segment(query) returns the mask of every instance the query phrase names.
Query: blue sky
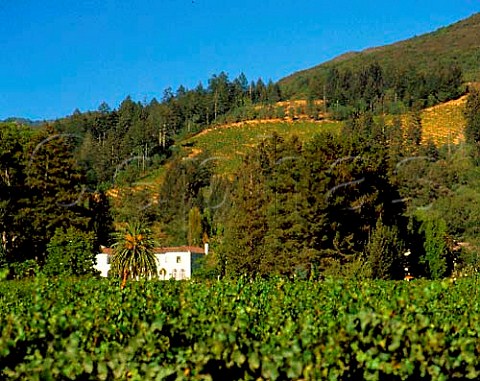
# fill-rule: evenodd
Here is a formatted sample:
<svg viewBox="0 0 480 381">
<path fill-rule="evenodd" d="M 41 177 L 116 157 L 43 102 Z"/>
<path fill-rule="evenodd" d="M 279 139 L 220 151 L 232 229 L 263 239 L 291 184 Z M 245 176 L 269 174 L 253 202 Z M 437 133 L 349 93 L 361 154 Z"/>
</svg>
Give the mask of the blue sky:
<svg viewBox="0 0 480 381">
<path fill-rule="evenodd" d="M 0 0 L 0 120 L 12 116 L 40 119 L 49 119 L 69 115 L 77 108 L 83 111 L 94 110 L 105 100 L 113 109 L 129 94 L 136 101 L 148 101 L 154 97 L 161 98 L 164 88 L 176 89 L 182 84 L 189 88 L 195 87 L 201 80 L 204 84 L 214 74 L 225 71 L 232 80 L 243 71 L 249 80 L 259 78 L 277 80 L 292 73 L 318 64 L 345 52 L 391 43 L 437 29 L 467 17 L 480 10 L 480 0 L 327 1 L 319 0 L 245 0 L 239 1 L 217 0 L 75 0 Z"/>
</svg>

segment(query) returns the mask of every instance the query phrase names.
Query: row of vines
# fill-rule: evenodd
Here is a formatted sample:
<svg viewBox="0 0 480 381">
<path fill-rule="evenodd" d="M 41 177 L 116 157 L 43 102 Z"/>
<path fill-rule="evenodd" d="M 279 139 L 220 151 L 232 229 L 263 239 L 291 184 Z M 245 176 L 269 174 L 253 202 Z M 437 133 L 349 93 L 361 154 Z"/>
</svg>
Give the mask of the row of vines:
<svg viewBox="0 0 480 381">
<path fill-rule="evenodd" d="M 480 375 L 480 303 L 476 278 L 464 279 L 456 282 L 362 282 L 327 280 L 321 282 L 278 280 L 200 282 L 131 282 L 122 290 L 115 281 L 92 279 L 39 279 L 28 282 L 0 282 L 0 379 L 13 380 L 356 380 L 429 380 L 478 379 Z"/>
</svg>

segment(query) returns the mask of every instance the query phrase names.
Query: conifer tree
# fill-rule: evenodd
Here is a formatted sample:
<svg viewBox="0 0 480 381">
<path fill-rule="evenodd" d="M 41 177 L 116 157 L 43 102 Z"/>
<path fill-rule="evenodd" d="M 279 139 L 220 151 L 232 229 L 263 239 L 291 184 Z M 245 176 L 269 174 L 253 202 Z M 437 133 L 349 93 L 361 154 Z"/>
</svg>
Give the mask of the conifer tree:
<svg viewBox="0 0 480 381">
<path fill-rule="evenodd" d="M 25 172 L 24 147 L 31 135 L 31 131 L 13 124 L 0 123 L 0 239 L 1 255 L 4 262 L 9 262 L 14 260 L 16 250 L 19 246 L 20 241 L 19 238 L 22 237 L 22 222 L 18 219 L 18 215 L 20 206 L 19 202 L 22 198 L 26 198 L 24 185 L 25 181 Z"/>
<path fill-rule="evenodd" d="M 467 102 L 465 110 L 465 120 L 466 118 L 465 135 L 466 141 L 474 147 L 475 151 L 475 157 L 477 161 L 480 156 L 480 90 L 472 89 L 467 99 Z"/>
<path fill-rule="evenodd" d="M 85 174 L 72 154 L 74 142 L 70 136 L 56 133 L 52 128 L 47 126 L 32 139 L 27 150 L 27 159 L 25 187 L 25 197 L 19 201 L 20 209 L 16 216 L 18 224 L 24 229 L 20 238 L 22 245 L 22 252 L 32 258 L 37 258 L 42 263 L 45 256 L 46 245 L 53 235 L 56 229 L 61 227 L 66 228 L 73 226 L 84 231 L 88 229 L 90 214 L 87 203 Z"/>
<path fill-rule="evenodd" d="M 200 246 L 202 241 L 202 222 L 200 210 L 197 206 L 193 206 L 195 207 L 191 208 L 188 214 L 188 229 L 187 236 L 188 244 L 192 246 Z"/>
<path fill-rule="evenodd" d="M 405 149 L 408 154 L 414 155 L 418 153 L 419 149 L 422 139 L 422 130 L 421 115 L 419 110 L 413 111 L 408 114 L 405 128 Z"/>
<path fill-rule="evenodd" d="M 400 279 L 402 276 L 402 257 L 404 245 L 399 237 L 399 233 L 397 227 L 384 226 L 379 218 L 365 247 L 366 261 L 364 265 L 366 275 L 375 279 Z"/>
<path fill-rule="evenodd" d="M 224 244 L 220 250 L 225 261 L 226 276 L 231 276 L 245 274 L 252 277 L 260 273 L 260 267 L 265 255 L 265 237 L 268 231 L 267 214 L 266 210 L 268 198 L 265 187 L 265 180 L 262 174 L 262 167 L 257 157 L 250 155 L 246 160 L 238 174 L 234 184 L 234 189 L 231 202 L 232 206 L 225 222 Z"/>
</svg>

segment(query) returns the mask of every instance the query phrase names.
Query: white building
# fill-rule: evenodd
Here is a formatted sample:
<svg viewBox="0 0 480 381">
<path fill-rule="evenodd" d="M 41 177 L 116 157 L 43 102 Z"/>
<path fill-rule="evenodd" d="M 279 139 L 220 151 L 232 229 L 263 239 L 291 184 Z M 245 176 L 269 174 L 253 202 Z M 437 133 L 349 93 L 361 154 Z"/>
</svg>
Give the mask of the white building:
<svg viewBox="0 0 480 381">
<path fill-rule="evenodd" d="M 203 248 L 189 246 L 173 247 L 162 247 L 153 249 L 156 258 L 158 275 L 159 279 L 165 280 L 172 279 L 179 280 L 191 278 L 192 273 L 195 269 L 198 260 L 208 254 L 208 244 Z M 111 259 L 114 251 L 110 248 L 102 247 L 101 252 L 96 255 L 96 262 L 95 269 L 100 271 L 102 277 L 107 277 L 111 266 Z"/>
</svg>

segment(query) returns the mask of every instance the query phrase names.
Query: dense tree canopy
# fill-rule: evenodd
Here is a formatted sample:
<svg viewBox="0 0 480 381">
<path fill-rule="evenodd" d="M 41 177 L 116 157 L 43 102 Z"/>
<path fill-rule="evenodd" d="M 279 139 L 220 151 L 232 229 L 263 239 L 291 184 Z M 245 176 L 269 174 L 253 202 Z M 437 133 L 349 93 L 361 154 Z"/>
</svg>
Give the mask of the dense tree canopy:
<svg viewBox="0 0 480 381">
<path fill-rule="evenodd" d="M 114 110 L 103 102 L 96 111 L 83 113 L 76 111 L 70 116 L 36 128 L 22 127 L 14 123 L 2 124 L 0 130 L 0 266 L 10 266 L 30 260 L 21 272 L 28 273 L 32 264 L 44 266 L 44 273 L 85 274 L 92 254 L 100 244 L 109 244 L 111 231 L 119 230 L 117 274 L 124 277 L 154 274 L 150 254 L 151 242 L 140 243 L 150 233 L 163 245 L 200 245 L 210 241 L 214 254 L 208 262 L 215 269 L 207 273 L 223 276 L 280 274 L 289 276 L 348 275 L 387 279 L 402 278 L 405 266 L 420 276 L 439 278 L 452 274 L 454 263 L 474 264 L 471 254 L 477 250 L 480 194 L 478 190 L 479 92 L 472 89 L 466 105 L 466 144 L 439 148 L 423 141 L 420 108 L 459 95 L 462 74 L 456 65 L 443 63 L 430 74 L 408 66 L 396 73 L 375 62 L 356 68 L 334 68 L 312 88 L 304 111 L 314 119 L 321 118 L 315 98 L 326 99 L 332 117 L 347 118 L 336 133 L 320 132 L 309 141 L 273 135 L 245 154 L 240 169 L 234 173 L 217 173 L 214 160 L 207 150 L 183 157 L 182 139 L 211 125 L 259 117 L 285 116 L 285 107 L 272 105 L 283 98 L 277 83 L 260 79 L 249 82 L 243 74 L 231 81 L 225 72 L 212 76 L 205 87 L 200 83 L 193 91 L 181 86 L 175 91 L 167 88 L 162 99 L 140 104 L 128 97 Z M 131 239 L 138 243 L 140 265 L 136 265 L 137 254 L 131 255 Z M 130 233 L 121 229 L 128 221 L 134 229 Z M 402 256 L 406 249 L 414 253 L 407 259 Z M 74 261 L 69 270 L 59 265 Z M 298 113 L 295 109 L 288 111 L 293 120 Z M 403 114 L 384 118 L 383 113 Z M 477 160 L 464 160 L 471 155 Z"/>
</svg>

